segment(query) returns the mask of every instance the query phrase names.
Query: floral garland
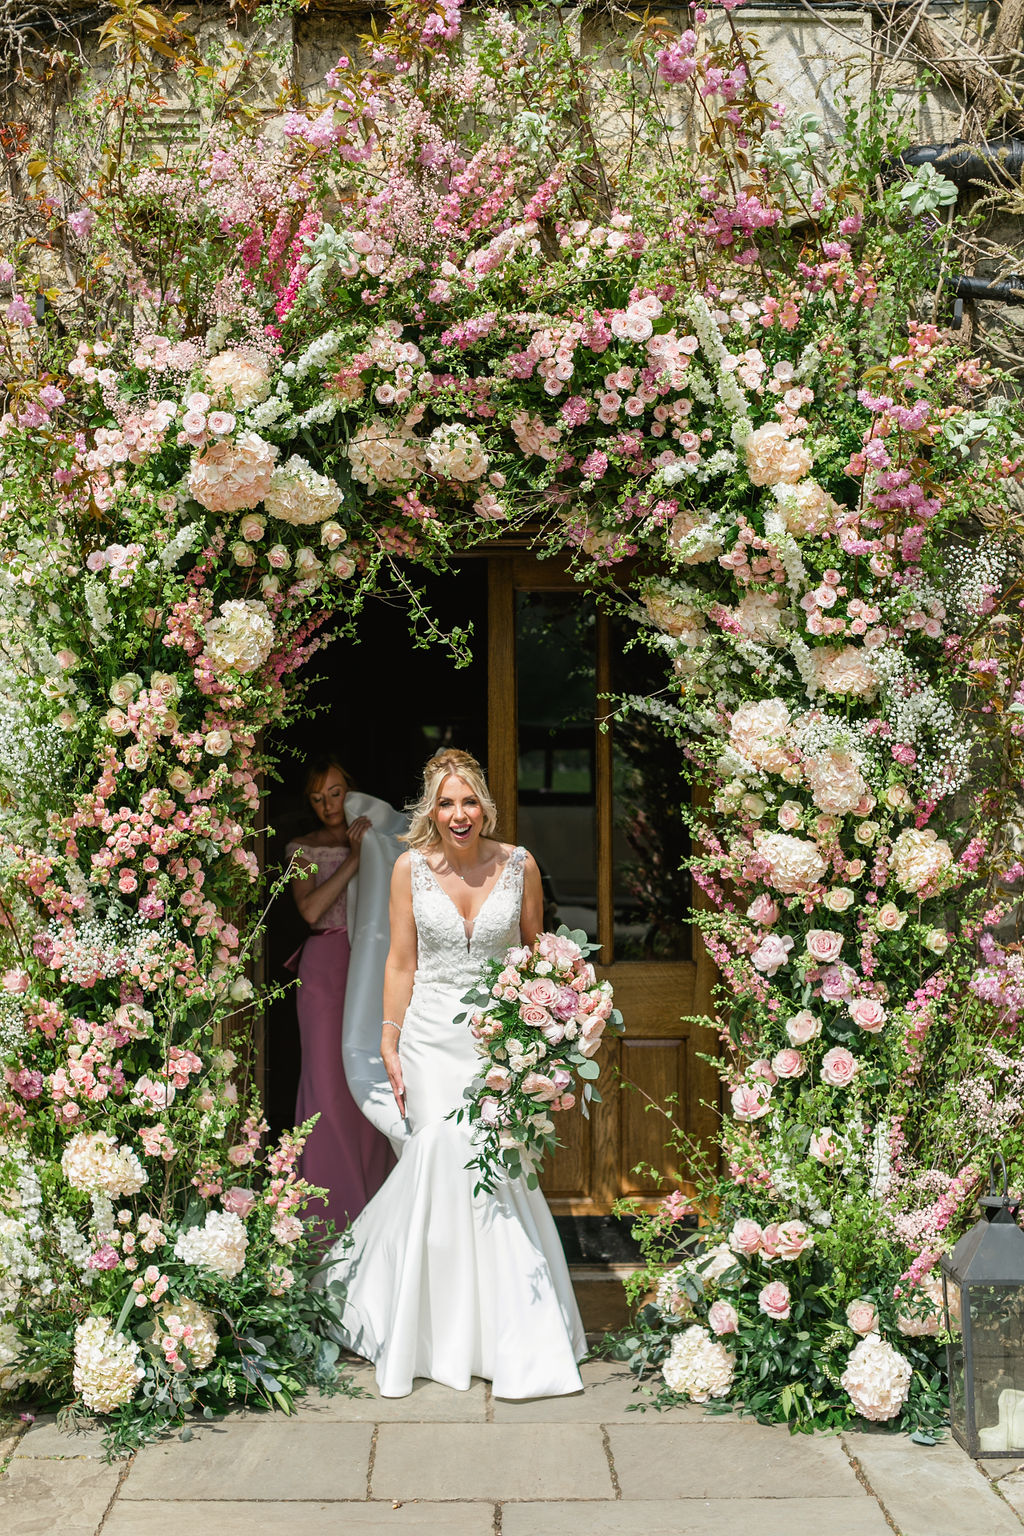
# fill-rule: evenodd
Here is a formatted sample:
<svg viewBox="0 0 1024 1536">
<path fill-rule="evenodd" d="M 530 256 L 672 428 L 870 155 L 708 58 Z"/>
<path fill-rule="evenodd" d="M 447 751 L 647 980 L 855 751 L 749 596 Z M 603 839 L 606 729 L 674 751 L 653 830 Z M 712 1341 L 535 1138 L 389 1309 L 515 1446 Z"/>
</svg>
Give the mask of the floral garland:
<svg viewBox="0 0 1024 1536">
<path fill-rule="evenodd" d="M 743 38 L 709 39 L 700 7 L 682 37 L 651 20 L 624 70 L 581 62 L 570 31 L 491 9 L 464 38 L 457 0 L 406 0 L 362 66 L 342 57 L 323 82 L 327 102 L 287 112 L 278 135 L 258 132 L 212 70 L 178 69 L 210 131 L 171 168 L 129 127 L 151 87 L 129 19 L 117 37 L 118 81 L 87 97 L 36 168 L 24 242 L 7 252 L 0 511 L 0 861 L 5 975 L 0 996 L 0 1391 L 40 1390 L 110 1417 L 121 1444 L 254 1391 L 274 1403 L 334 1374 L 337 1351 L 323 1336 L 333 1299 L 311 1288 L 298 1133 L 274 1149 L 225 1030 L 243 1032 L 252 1002 L 244 912 L 255 881 L 261 733 L 301 708 L 300 668 L 370 594 L 505 528 L 541 520 L 540 548 L 573 551 L 581 578 L 630 610 L 640 637 L 665 659 L 666 693 L 622 702 L 679 739 L 681 772 L 710 790 L 710 807 L 692 815 L 702 934 L 722 973 L 721 1069 L 733 1110 L 721 1129 L 725 1168 L 701 1182 L 702 1249 L 680 1255 L 681 1192 L 641 1226 L 659 1296 L 622 1349 L 662 1371 L 669 1396 L 738 1397 L 761 1417 L 837 1425 L 859 1414 L 899 1424 L 934 1423 L 940 1411 L 931 1273 L 966 1216 L 989 1148 L 998 1140 L 1019 1170 L 1024 1080 L 1012 1047 L 1022 996 L 1019 958 L 997 929 L 1023 871 L 1011 847 L 1021 772 L 1020 412 L 1001 381 L 925 315 L 936 282 L 929 216 L 947 199 L 945 183 L 881 179 L 899 138 L 870 115 L 827 154 L 815 127 L 759 100 Z M 79 272 L 82 300 L 51 290 L 57 323 L 36 321 L 37 252 L 62 247 Z M 79 174 L 118 113 L 124 147 L 118 180 Z M 703 128 L 699 159 L 681 149 L 669 118 L 684 103 Z M 634 137 L 600 143 L 594 123 L 630 121 Z"/>
</svg>

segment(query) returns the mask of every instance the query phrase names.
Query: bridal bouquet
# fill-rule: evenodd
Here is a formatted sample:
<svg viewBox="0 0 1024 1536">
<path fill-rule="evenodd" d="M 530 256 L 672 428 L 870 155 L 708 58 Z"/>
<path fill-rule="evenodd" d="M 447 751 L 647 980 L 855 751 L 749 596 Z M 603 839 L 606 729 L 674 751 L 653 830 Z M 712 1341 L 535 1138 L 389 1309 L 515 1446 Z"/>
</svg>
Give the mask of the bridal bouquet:
<svg viewBox="0 0 1024 1536">
<path fill-rule="evenodd" d="M 606 1030 L 622 1032 L 621 1014 L 614 1008 L 611 983 L 598 980 L 588 956 L 600 946 L 588 942 L 585 933 L 562 927 L 555 933 L 542 933 L 531 947 L 512 947 L 503 958 L 488 961 L 475 988 L 462 999 L 471 1009 L 470 1028 L 482 1060 L 481 1071 L 466 1092 L 467 1105 L 453 1112 L 453 1118 L 471 1122 L 476 1155 L 467 1166 L 480 1170 L 477 1190 L 493 1190 L 499 1176 L 524 1177 L 531 1188 L 537 1186 L 537 1171 L 545 1155 L 559 1145 L 552 1113 L 571 1109 L 578 1103 L 584 1116 L 600 1097 L 594 1085 L 601 1069 L 594 1059 Z"/>
</svg>

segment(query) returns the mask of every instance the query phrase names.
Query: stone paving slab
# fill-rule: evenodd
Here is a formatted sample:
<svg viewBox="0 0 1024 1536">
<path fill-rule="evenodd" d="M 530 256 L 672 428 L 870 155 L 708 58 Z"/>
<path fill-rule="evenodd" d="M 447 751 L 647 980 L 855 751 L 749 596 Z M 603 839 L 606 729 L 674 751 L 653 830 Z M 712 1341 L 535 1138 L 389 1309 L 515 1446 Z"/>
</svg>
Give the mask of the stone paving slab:
<svg viewBox="0 0 1024 1536">
<path fill-rule="evenodd" d="M 184 1442 L 177 1438 L 145 1447 L 138 1453 L 120 1494 L 120 1499 L 170 1501 L 186 1494 L 190 1500 L 243 1500 L 306 1501 L 358 1500 L 366 1497 L 367 1473 L 373 1430 L 369 1424 L 299 1423 L 276 1416 L 259 1423 L 228 1420 L 217 1426 L 197 1426 L 192 1441 Z"/>
<path fill-rule="evenodd" d="M 440 1431 L 430 1425 L 388 1424 L 379 1429 L 372 1479 L 373 1499 L 474 1500 L 613 1498 L 614 1491 L 599 1425 L 565 1424 L 555 1435 L 543 1424 L 451 1424 Z"/>
<path fill-rule="evenodd" d="M 52 1461 L 15 1457 L 0 1483 L 0 1531 L 5 1536 L 94 1536 L 115 1493 L 123 1469 L 84 1460 Z"/>
<path fill-rule="evenodd" d="M 493 1420 L 497 1423 L 520 1423 L 529 1422 L 632 1423 L 645 1421 L 698 1423 L 706 1417 L 704 1407 L 695 1404 L 660 1412 L 650 1409 L 643 1414 L 638 1406 L 650 1401 L 643 1391 L 635 1392 L 636 1378 L 622 1365 L 611 1361 L 585 1362 L 580 1368 L 585 1391 L 568 1396 L 521 1400 L 493 1399 Z"/>
<path fill-rule="evenodd" d="M 608 1432 L 613 1460 L 624 1500 L 693 1499 L 725 1500 L 730 1497 L 770 1499 L 819 1496 L 826 1491 L 831 1498 L 865 1498 L 865 1494 L 837 1438 L 822 1436 L 793 1436 L 783 1427 L 769 1427 L 751 1423 L 727 1423 L 706 1420 L 699 1425 L 671 1425 L 654 1422 L 610 1426 Z"/>
<path fill-rule="evenodd" d="M 906 1437 L 850 1433 L 843 1437 L 848 1451 L 861 1468 L 871 1488 L 902 1536 L 1021 1536 L 1021 1522 L 993 1488 L 979 1468 L 952 1441 L 929 1447 L 917 1446 Z"/>
<path fill-rule="evenodd" d="M 388 1530 L 399 1536 L 492 1536 L 494 1513 L 492 1504 L 415 1503 L 393 1508 L 392 1503 L 312 1502 L 164 1502 L 123 1504 L 120 1500 L 103 1526 L 102 1536 L 209 1536 L 365 1536 Z M 4 1527 L 4 1536 L 14 1536 Z"/>
<path fill-rule="evenodd" d="M 298 1404 L 293 1416 L 296 1421 L 367 1422 L 485 1422 L 487 1409 L 485 1382 L 475 1379 L 467 1391 L 457 1392 L 431 1381 L 417 1379 L 409 1396 L 401 1398 L 382 1398 L 377 1390 L 372 1367 L 365 1366 L 352 1371 L 353 1378 L 369 1395 L 355 1398 L 340 1395 L 325 1397 L 318 1393 L 310 1394 Z"/>
<path fill-rule="evenodd" d="M 58 1429 L 55 1415 L 39 1415 L 21 1438 L 16 1454 L 20 1457 L 41 1458 L 76 1458 L 83 1457 L 103 1459 L 103 1428 L 99 1425 L 91 1425 L 75 1433 L 66 1433 Z"/>
<path fill-rule="evenodd" d="M 809 1498 L 690 1500 L 655 1500 L 629 1503 L 621 1501 L 605 1503 L 510 1503 L 502 1507 L 502 1536 L 747 1536 L 747 1532 L 762 1536 L 893 1536 L 892 1529 L 873 1499 Z"/>
<path fill-rule="evenodd" d="M 996 1473 L 993 1479 L 996 1483 L 1000 1493 L 1018 1515 L 1024 1518 L 1024 1469 L 1014 1468 L 1008 1473 Z M 991 1476 L 991 1463 L 987 1463 L 987 1467 Z M 1013 1467 L 1012 1461 L 1009 1465 Z"/>
</svg>

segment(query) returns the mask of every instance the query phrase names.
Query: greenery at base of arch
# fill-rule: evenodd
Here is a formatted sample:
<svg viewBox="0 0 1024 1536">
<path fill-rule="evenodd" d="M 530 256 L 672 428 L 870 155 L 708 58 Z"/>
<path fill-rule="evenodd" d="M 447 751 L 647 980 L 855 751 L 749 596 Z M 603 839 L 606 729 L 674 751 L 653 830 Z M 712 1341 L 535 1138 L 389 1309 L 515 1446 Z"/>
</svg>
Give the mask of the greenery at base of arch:
<svg viewBox="0 0 1024 1536">
<path fill-rule="evenodd" d="M 52 135 L 19 149 L 18 237 L 2 252 L 4 417 L 0 423 L 0 857 L 4 971 L 0 1004 L 0 1393 L 35 1392 L 102 1416 L 115 1446 L 245 1399 L 280 1405 L 336 1368 L 297 1163 L 301 1133 L 269 1148 L 243 1060 L 218 1043 L 253 1017 L 245 963 L 259 930 L 242 922 L 256 890 L 262 732 L 302 710 L 302 666 L 382 588 L 416 594 L 415 574 L 505 530 L 533 528 L 538 552 L 570 551 L 580 580 L 622 604 L 665 669 L 660 692 L 622 701 L 678 742 L 680 774 L 709 787 L 709 809 L 693 816 L 693 872 L 708 900 L 696 917 L 722 976 L 719 1020 L 706 1035 L 726 1088 L 720 1167 L 641 1222 L 656 1294 L 624 1348 L 640 1371 L 659 1371 L 659 1401 L 717 1400 L 805 1428 L 868 1418 L 900 1427 L 935 1426 L 941 1413 L 934 1264 L 968 1218 L 989 1152 L 998 1143 L 1020 1182 L 1022 1106 L 1015 1042 L 1024 978 L 1005 924 L 1021 880 L 1020 407 L 1004 381 L 939 322 L 949 183 L 893 172 L 901 131 L 872 103 L 828 145 L 817 122 L 768 102 L 751 40 L 695 10 L 681 33 L 651 18 L 616 51 L 592 54 L 542 6 L 486 10 L 464 28 L 459 0 L 407 0 L 357 61 L 342 57 L 306 101 L 290 83 L 271 114 L 257 111 L 262 31 L 203 49 L 176 24 L 137 4 L 120 4 L 104 30 L 110 69 L 82 76 Z M 154 133 L 171 80 L 200 129 L 190 142 Z M 705 1221 L 696 1254 L 679 1222 L 696 1207 Z"/>
</svg>

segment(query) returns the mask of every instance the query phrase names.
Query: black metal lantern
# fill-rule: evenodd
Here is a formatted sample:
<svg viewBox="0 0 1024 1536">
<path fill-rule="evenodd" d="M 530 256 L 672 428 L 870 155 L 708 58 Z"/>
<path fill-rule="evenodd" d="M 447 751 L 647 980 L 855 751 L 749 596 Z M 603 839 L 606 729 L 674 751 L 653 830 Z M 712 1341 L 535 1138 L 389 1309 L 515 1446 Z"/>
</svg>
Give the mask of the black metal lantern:
<svg viewBox="0 0 1024 1536">
<path fill-rule="evenodd" d="M 989 1194 L 980 1201 L 985 1214 L 941 1262 L 946 1329 L 949 1333 L 948 1354 L 951 1429 L 954 1437 L 972 1457 L 1024 1457 L 1024 1233 L 1016 1220 L 1020 1204 L 1009 1200 L 1005 1162 L 999 1157 L 1003 1178 L 1001 1195 L 996 1192 L 995 1163 L 991 1170 Z"/>
</svg>

